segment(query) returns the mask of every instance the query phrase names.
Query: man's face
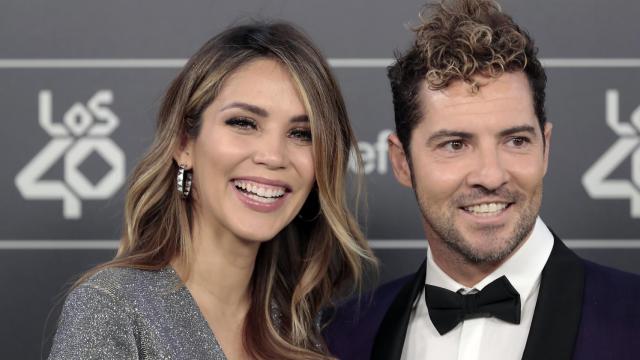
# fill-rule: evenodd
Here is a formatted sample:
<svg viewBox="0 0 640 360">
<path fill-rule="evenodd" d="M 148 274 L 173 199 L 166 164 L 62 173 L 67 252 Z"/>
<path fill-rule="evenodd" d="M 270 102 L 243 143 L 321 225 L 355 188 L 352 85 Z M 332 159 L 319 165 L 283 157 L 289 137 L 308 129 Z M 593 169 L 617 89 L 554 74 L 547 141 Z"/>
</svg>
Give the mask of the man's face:
<svg viewBox="0 0 640 360">
<path fill-rule="evenodd" d="M 496 79 L 477 77 L 481 85 L 479 92 L 472 94 L 469 85 L 459 81 L 442 90 L 434 91 L 422 88 L 419 98 L 423 118 L 411 134 L 410 161 L 395 134 L 390 136 L 390 151 L 395 175 L 402 184 L 413 187 L 422 213 L 426 235 L 431 245 L 447 249 L 474 263 L 496 262 L 507 258 L 531 232 L 541 205 L 543 181 L 548 162 L 548 147 L 552 127 L 548 123 L 542 135 L 534 110 L 532 95 L 526 76 L 521 72 L 504 74 Z"/>
</svg>

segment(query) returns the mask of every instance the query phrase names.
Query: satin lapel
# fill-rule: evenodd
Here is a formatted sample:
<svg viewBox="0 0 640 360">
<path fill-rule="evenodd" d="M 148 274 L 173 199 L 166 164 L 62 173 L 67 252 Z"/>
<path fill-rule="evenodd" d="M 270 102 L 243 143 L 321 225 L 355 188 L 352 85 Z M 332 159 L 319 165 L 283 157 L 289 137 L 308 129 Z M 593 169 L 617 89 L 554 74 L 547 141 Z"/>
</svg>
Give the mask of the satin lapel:
<svg viewBox="0 0 640 360">
<path fill-rule="evenodd" d="M 542 271 L 541 284 L 529 334 L 523 356 L 523 360 L 536 360 L 543 359 L 548 360 L 559 359 L 566 360 L 572 358 L 575 343 L 579 328 L 582 308 L 584 284 L 584 266 L 581 259 L 564 245 L 560 239 L 554 235 L 554 244 L 550 257 Z"/>
<path fill-rule="evenodd" d="M 415 299 L 421 292 L 425 285 L 426 267 L 426 260 L 421 266 L 412 279 L 401 288 L 396 297 L 389 307 L 384 317 L 376 335 L 372 349 L 371 360 L 397 360 L 401 358 L 405 338 L 412 310 L 412 306 Z"/>
</svg>

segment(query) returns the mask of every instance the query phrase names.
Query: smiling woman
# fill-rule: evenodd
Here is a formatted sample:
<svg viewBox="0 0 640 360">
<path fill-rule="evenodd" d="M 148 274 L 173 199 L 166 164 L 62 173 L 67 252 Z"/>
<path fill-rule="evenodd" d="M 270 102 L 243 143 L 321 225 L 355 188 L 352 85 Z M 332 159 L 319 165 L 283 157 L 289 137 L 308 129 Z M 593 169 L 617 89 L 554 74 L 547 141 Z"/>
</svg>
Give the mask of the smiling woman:
<svg viewBox="0 0 640 360">
<path fill-rule="evenodd" d="M 345 193 L 347 164 L 355 143 L 341 94 L 325 60 L 307 38 L 289 24 L 251 24 L 232 28 L 211 39 L 189 61 L 171 85 L 161 107 L 156 135 L 150 150 L 133 172 L 126 199 L 125 228 L 116 258 L 90 271 L 78 282 L 66 300 L 49 359 L 85 358 L 256 359 L 330 359 L 320 333 L 321 311 L 347 285 L 360 283 L 365 267 L 376 263 L 348 207 Z"/>
<path fill-rule="evenodd" d="M 195 229 L 214 233 L 205 236 L 219 242 L 229 237 L 254 241 L 247 244 L 257 249 L 260 241 L 270 240 L 294 218 L 311 191 L 315 180 L 311 129 L 305 108 L 289 73 L 278 61 L 271 59 L 256 59 L 242 66 L 227 78 L 216 99 L 203 111 L 199 136 L 182 144 L 175 156 L 178 163 L 184 164 L 190 170 L 193 166 L 195 210 L 197 215 L 207 219 L 208 229 Z M 196 221 L 197 227 L 206 221 Z"/>
</svg>

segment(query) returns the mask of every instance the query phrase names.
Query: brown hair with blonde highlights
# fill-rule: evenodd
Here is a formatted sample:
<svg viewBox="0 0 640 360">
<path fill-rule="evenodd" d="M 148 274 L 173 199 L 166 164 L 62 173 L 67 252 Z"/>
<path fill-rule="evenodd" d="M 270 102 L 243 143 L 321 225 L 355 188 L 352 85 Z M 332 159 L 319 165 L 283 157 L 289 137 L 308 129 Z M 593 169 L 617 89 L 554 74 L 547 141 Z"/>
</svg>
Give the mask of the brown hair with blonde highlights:
<svg viewBox="0 0 640 360">
<path fill-rule="evenodd" d="M 432 90 L 442 90 L 455 81 L 462 81 L 470 85 L 471 92 L 477 92 L 482 85 L 478 82 L 476 76 L 495 78 L 506 72 L 523 71 L 527 77 L 532 91 L 534 108 L 542 132 L 546 121 L 544 104 L 545 98 L 546 74 L 537 56 L 537 50 L 531 37 L 515 23 L 510 16 L 502 12 L 500 6 L 493 0 L 444 0 L 438 3 L 426 5 L 420 15 L 421 23 L 412 29 L 416 34 L 416 39 L 412 47 L 406 52 L 397 56 L 397 61 L 387 69 L 393 95 L 396 131 L 406 154 L 410 156 L 409 147 L 411 133 L 422 117 L 418 100 L 420 90 L 425 86 Z"/>
<path fill-rule="evenodd" d="M 308 219 L 295 219 L 272 240 L 262 244 L 259 250 L 251 282 L 251 304 L 244 326 L 244 343 L 251 356 L 260 359 L 330 359 L 321 336 L 318 321 L 320 312 L 346 285 L 361 284 L 364 270 L 375 261 L 354 217 L 348 209 L 346 192 L 348 160 L 356 143 L 339 87 L 322 55 L 300 31 L 286 23 L 256 23 L 230 28 L 210 40 L 191 58 L 170 86 L 161 105 L 155 138 L 150 149 L 132 173 L 126 198 L 124 233 L 115 259 L 94 269 L 82 279 L 103 268 L 120 266 L 159 271 L 177 257 L 188 266 L 193 256 L 191 238 L 193 199 L 183 200 L 176 190 L 176 175 L 178 167 L 173 158 L 174 151 L 185 137 L 198 137 L 203 112 L 216 97 L 226 79 L 242 66 L 254 60 L 267 58 L 277 61 L 289 71 L 306 109 L 310 123 L 315 164 L 316 185 L 303 207 L 318 215 Z"/>
</svg>

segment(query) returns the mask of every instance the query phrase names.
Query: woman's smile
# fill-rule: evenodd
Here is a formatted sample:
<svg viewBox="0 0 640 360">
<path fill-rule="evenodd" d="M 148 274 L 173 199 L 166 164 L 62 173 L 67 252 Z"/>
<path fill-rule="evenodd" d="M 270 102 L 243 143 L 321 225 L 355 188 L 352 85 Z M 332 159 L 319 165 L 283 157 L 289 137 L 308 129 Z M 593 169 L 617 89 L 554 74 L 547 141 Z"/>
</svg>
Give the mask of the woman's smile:
<svg viewBox="0 0 640 360">
<path fill-rule="evenodd" d="M 307 113 L 289 72 L 279 62 L 268 59 L 258 59 L 239 67 L 224 82 L 217 97 L 202 113 L 202 126 L 198 137 L 188 142 L 184 150 L 188 151 L 193 173 L 194 201 L 198 226 L 208 228 L 211 234 L 227 234 L 239 239 L 253 241 L 269 241 L 295 218 L 308 196 L 315 181 L 315 175 L 310 124 Z"/>
<path fill-rule="evenodd" d="M 290 188 L 287 184 L 273 180 L 254 178 L 252 179 L 246 178 L 232 180 L 232 184 L 236 191 L 240 200 L 250 209 L 260 212 L 271 212 L 279 209 L 286 200 L 287 194 L 291 192 Z"/>
</svg>

